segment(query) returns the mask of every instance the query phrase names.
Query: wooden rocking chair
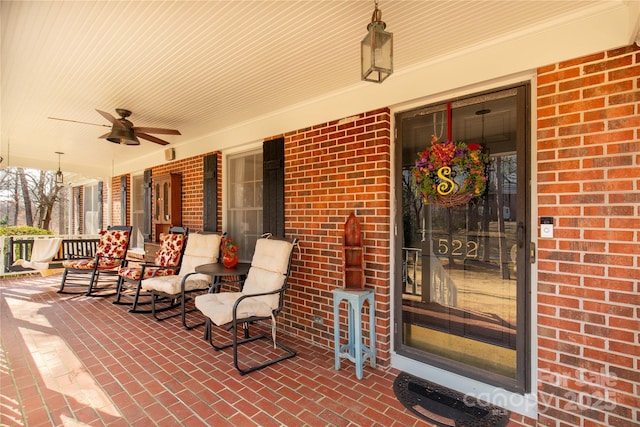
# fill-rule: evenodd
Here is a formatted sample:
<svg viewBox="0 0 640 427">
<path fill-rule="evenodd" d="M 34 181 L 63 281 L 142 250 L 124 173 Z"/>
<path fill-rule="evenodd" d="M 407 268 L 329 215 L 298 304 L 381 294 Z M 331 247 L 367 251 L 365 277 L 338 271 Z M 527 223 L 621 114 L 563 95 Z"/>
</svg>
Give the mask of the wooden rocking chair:
<svg viewBox="0 0 640 427">
<path fill-rule="evenodd" d="M 60 287 L 57 293 L 80 293 L 67 291 L 66 287 L 81 287 L 85 296 L 106 296 L 115 294 L 118 281 L 118 269 L 127 263 L 126 259 L 132 227 L 128 226 L 111 226 L 100 232 L 100 239 L 97 245 L 95 257 L 72 257 L 62 262 L 64 270 Z"/>
<path fill-rule="evenodd" d="M 188 233 L 188 229 L 181 227 L 172 227 L 167 235 L 164 233 L 160 234 L 160 248 L 156 255 L 154 263 L 141 263 L 136 266 L 127 266 L 119 269 L 118 274 L 120 278 L 118 284 L 117 295 L 114 304 L 131 304 L 129 312 L 136 313 L 150 313 L 151 309 L 140 309 L 139 305 L 148 304 L 152 301 L 148 298 L 141 302 L 140 297 L 150 297 L 149 293 L 142 292 L 141 281 L 153 277 L 174 275 L 179 273 Z M 128 299 L 131 301 L 123 301 L 123 297 Z"/>
</svg>

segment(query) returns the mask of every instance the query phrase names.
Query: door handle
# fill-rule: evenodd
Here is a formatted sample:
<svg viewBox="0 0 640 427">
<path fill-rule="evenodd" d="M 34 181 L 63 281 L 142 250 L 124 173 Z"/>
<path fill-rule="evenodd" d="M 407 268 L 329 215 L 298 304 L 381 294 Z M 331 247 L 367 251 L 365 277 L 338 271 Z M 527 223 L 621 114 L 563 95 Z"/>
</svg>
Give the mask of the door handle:
<svg viewBox="0 0 640 427">
<path fill-rule="evenodd" d="M 517 228 L 517 240 L 518 248 L 523 248 L 524 246 L 524 237 L 525 233 L 524 224 L 521 222 L 519 222 Z"/>
</svg>

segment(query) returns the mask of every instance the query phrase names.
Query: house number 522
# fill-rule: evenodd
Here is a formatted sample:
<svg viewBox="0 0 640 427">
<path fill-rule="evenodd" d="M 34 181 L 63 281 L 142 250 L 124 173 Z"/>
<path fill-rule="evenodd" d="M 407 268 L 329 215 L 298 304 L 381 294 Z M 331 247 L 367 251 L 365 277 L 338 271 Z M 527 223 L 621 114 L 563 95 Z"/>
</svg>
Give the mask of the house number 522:
<svg viewBox="0 0 640 427">
<path fill-rule="evenodd" d="M 437 242 L 437 249 L 438 255 L 463 256 L 467 258 L 478 258 L 478 243 L 472 240 L 464 242 L 457 239 L 449 241 L 450 240 L 441 238 Z"/>
</svg>

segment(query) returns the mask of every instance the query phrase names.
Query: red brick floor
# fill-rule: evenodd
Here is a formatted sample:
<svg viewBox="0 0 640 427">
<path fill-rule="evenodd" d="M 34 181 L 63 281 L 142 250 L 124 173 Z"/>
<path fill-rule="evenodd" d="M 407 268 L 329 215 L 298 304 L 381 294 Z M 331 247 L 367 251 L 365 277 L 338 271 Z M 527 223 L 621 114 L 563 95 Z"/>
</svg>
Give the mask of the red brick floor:
<svg viewBox="0 0 640 427">
<path fill-rule="evenodd" d="M 1 349 L 0 356 L 0 426 L 256 426 L 415 426 L 426 425 L 404 408 L 393 395 L 393 382 L 399 371 L 365 368 L 363 380 L 356 380 L 354 364 L 345 361 L 340 371 L 335 370 L 332 350 L 280 335 L 288 345 L 299 353 L 296 357 L 244 376 L 239 375 L 233 366 L 230 348 L 216 353 L 203 338 L 203 327 L 186 332 L 177 318 L 157 323 L 149 314 L 128 314 L 126 306 L 111 305 L 112 297 L 100 298 L 56 294 L 60 275 L 45 277 L 34 276 L 0 280 Z"/>
</svg>

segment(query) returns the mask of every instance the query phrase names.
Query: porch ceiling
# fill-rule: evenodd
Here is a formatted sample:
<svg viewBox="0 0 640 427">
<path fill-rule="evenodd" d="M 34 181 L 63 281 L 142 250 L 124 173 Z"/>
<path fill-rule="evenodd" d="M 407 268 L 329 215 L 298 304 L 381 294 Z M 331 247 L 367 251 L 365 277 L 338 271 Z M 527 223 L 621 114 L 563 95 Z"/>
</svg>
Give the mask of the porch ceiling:
<svg viewBox="0 0 640 427">
<path fill-rule="evenodd" d="M 57 150 L 65 153 L 61 160 L 63 170 L 91 176 L 109 176 L 113 171 L 134 170 L 162 158 L 163 147 L 143 140 L 139 147 L 121 146 L 97 138 L 109 128 L 47 119 L 56 117 L 98 124 L 108 123 L 94 109 L 115 113 L 115 108 L 131 109 L 134 125 L 180 129 L 182 136 L 166 136 L 176 150 L 207 141 L 204 151 L 218 150 L 215 134 L 260 118 L 270 117 L 305 103 L 348 92 L 357 95 L 360 89 L 377 84 L 360 82 L 359 48 L 373 9 L 373 1 L 266 0 L 262 1 L 136 1 L 48 2 L 2 1 L 1 123 L 0 152 L 5 161 L 1 164 L 57 170 Z M 623 43 L 634 39 L 637 32 L 637 1 L 608 0 L 432 1 L 380 0 L 379 6 L 388 30 L 394 33 L 394 74 L 383 85 L 431 62 L 464 51 L 469 51 L 525 33 L 536 34 L 590 16 L 606 15 L 610 10 L 623 7 L 633 11 L 623 31 Z M 264 130 L 263 137 L 289 130 L 288 123 L 278 123 Z M 603 27 L 601 38 L 606 38 L 610 27 Z M 598 28 L 583 29 L 598 32 Z"/>
</svg>

